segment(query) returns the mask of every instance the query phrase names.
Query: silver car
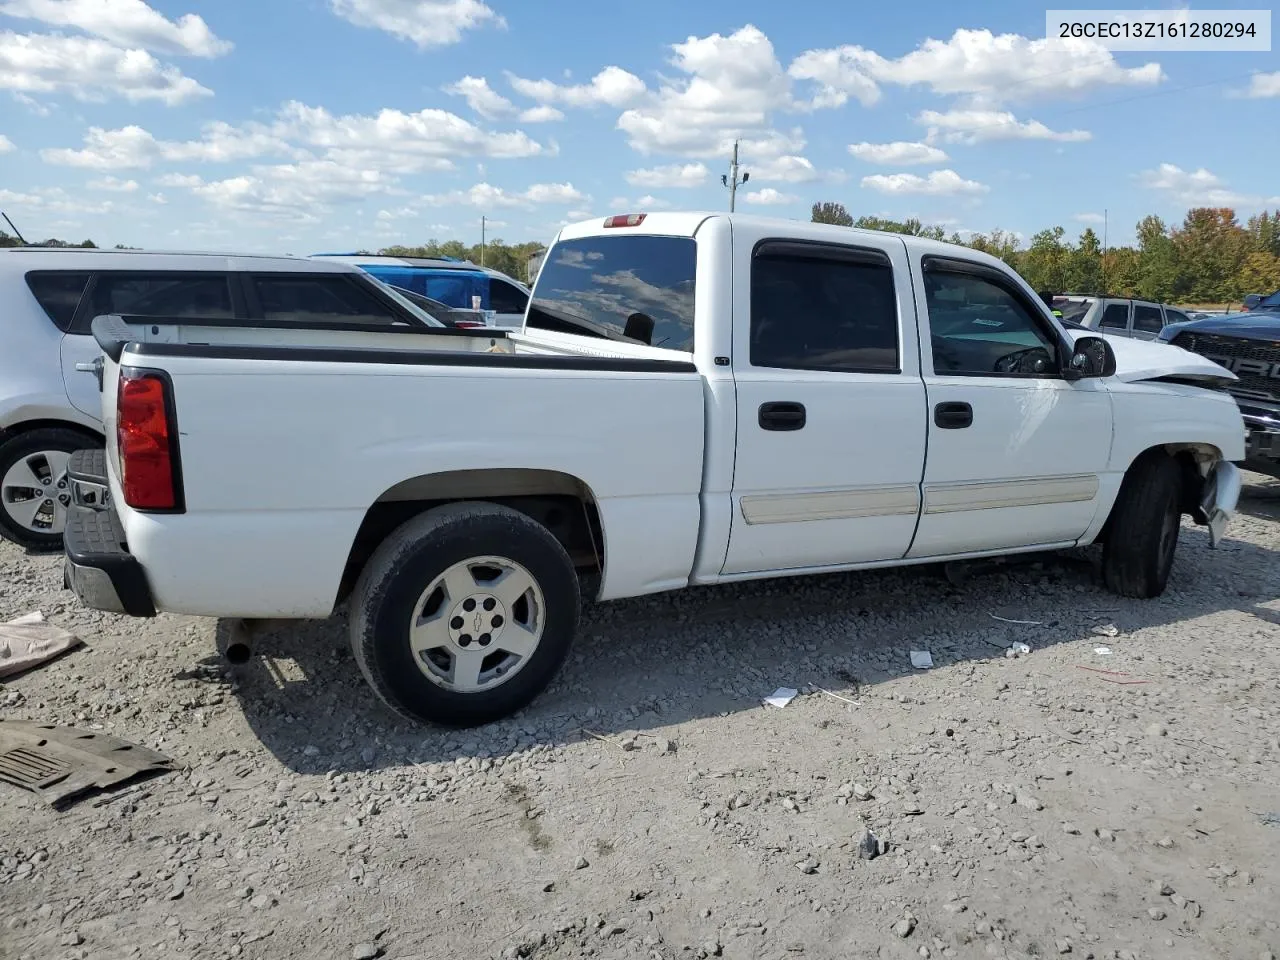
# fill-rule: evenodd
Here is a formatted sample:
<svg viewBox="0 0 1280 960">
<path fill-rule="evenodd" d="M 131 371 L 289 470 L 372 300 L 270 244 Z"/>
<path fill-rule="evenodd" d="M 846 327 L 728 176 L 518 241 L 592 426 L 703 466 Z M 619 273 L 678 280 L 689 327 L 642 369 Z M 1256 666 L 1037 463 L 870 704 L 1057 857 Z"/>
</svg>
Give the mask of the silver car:
<svg viewBox="0 0 1280 960">
<path fill-rule="evenodd" d="M 1054 309 L 1061 312 L 1062 319 L 1105 334 L 1123 336 L 1146 340 L 1155 340 L 1166 325 L 1187 322 L 1191 319 L 1184 311 L 1170 305 L 1126 298 L 1077 294 L 1065 294 L 1054 299 Z"/>
</svg>

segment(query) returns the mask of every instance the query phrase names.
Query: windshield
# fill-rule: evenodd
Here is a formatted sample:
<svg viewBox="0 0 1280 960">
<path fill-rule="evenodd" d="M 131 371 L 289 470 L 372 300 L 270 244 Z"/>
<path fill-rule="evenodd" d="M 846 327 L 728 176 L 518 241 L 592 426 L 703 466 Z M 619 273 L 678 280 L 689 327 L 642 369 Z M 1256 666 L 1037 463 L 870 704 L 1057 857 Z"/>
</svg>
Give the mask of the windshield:
<svg viewBox="0 0 1280 960">
<path fill-rule="evenodd" d="M 526 323 L 526 328 L 560 331 L 692 352 L 694 333 L 694 293 L 696 266 L 696 243 L 692 238 L 644 235 L 592 236 L 555 244 L 537 279 Z"/>
<path fill-rule="evenodd" d="M 1262 300 L 1255 309 L 1280 309 L 1280 290 Z"/>
</svg>

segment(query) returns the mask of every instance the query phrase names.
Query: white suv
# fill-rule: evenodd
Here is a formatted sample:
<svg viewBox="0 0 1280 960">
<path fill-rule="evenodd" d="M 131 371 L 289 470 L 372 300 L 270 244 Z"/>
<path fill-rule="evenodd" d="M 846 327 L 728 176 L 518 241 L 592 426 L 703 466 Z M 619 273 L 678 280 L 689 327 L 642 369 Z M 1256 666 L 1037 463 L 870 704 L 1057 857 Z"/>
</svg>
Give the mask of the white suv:
<svg viewBox="0 0 1280 960">
<path fill-rule="evenodd" d="M 279 257 L 31 247 L 0 249 L 0 327 L 5 341 L 0 351 L 0 536 L 32 549 L 59 549 L 71 492 L 65 471 L 71 451 L 102 444 L 101 399 L 94 369 L 102 353 L 90 333 L 90 321 L 100 313 L 145 318 L 155 337 L 185 318 L 207 325 L 307 328 L 334 327 L 441 326 L 440 322 L 361 270 L 341 263 Z"/>
</svg>

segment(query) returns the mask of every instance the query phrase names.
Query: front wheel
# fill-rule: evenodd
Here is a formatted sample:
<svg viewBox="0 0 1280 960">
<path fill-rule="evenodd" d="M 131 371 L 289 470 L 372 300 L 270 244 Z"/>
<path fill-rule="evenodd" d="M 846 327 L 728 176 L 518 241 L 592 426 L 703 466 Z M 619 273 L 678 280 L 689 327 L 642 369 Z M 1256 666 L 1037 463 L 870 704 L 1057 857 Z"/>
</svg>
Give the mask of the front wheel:
<svg viewBox="0 0 1280 960">
<path fill-rule="evenodd" d="M 0 445 L 0 536 L 29 549 L 47 551 L 60 549 L 71 495 L 66 469 L 72 452 L 93 444 L 85 435 L 70 429 L 54 427 L 33 429 L 17 435 Z"/>
<path fill-rule="evenodd" d="M 505 717 L 528 704 L 549 684 L 566 656 L 578 624 L 580 597 L 577 575 L 567 552 L 547 529 L 525 515 L 505 507 L 480 502 L 454 504 L 430 510 L 404 523 L 376 550 L 360 576 L 352 598 L 351 640 L 354 656 L 366 680 L 387 705 L 409 719 L 453 726 L 477 725 Z"/>
<path fill-rule="evenodd" d="M 1113 510 L 1103 553 L 1103 577 L 1107 588 L 1121 596 L 1144 599 L 1157 597 L 1165 591 L 1172 568 L 1180 529 L 1181 507 L 1181 475 L 1177 462 L 1162 451 L 1151 451 L 1135 461 L 1125 476 Z"/>
</svg>

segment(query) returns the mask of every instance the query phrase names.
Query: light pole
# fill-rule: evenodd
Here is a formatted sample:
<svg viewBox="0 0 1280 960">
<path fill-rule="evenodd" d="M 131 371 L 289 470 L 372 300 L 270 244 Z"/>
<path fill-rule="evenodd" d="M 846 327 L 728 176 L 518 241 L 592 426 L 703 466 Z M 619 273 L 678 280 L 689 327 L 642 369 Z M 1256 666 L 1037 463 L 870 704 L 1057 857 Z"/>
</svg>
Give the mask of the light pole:
<svg viewBox="0 0 1280 960">
<path fill-rule="evenodd" d="M 729 190 L 729 212 L 735 212 L 737 186 L 748 183 L 749 177 L 749 172 L 743 172 L 739 179 L 739 141 L 735 140 L 733 148 L 733 154 L 730 167 L 730 173 L 721 177 L 722 185 L 727 186 Z"/>
<path fill-rule="evenodd" d="M 485 239 L 486 217 L 482 215 L 481 221 L 482 231 L 482 235 L 480 249 L 480 266 L 484 267 L 485 253 Z"/>
</svg>

